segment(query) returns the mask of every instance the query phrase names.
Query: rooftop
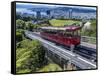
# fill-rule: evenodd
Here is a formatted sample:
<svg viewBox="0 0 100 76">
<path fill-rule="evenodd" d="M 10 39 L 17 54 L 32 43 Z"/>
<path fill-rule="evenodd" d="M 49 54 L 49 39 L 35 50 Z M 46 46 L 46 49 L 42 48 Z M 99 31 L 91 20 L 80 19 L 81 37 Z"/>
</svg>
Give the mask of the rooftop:
<svg viewBox="0 0 100 76">
<path fill-rule="evenodd" d="M 53 30 L 66 31 L 75 31 L 80 29 L 80 27 L 78 26 L 72 26 L 60 27 L 54 27 L 48 26 L 50 27 L 41 27 L 41 29 L 48 30 Z"/>
</svg>

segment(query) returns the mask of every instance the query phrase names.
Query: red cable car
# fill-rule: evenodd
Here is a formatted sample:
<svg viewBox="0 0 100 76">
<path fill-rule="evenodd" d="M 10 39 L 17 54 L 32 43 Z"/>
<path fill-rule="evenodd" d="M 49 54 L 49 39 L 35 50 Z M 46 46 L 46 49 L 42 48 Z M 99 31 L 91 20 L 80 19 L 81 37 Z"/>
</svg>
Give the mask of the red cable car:
<svg viewBox="0 0 100 76">
<path fill-rule="evenodd" d="M 81 40 L 80 35 L 80 31 L 81 27 L 79 26 L 68 26 L 66 27 L 43 27 L 39 28 L 41 29 L 41 32 L 40 33 L 43 38 L 50 40 L 63 45 L 68 46 L 74 45 L 75 46 L 80 44 L 80 38 Z"/>
</svg>

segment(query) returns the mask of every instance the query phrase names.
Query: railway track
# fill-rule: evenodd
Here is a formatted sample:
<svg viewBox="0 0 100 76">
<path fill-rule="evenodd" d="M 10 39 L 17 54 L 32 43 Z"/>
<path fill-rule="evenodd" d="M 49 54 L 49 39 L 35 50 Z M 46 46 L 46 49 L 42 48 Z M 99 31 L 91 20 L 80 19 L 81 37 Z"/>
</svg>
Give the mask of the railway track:
<svg viewBox="0 0 100 76">
<path fill-rule="evenodd" d="M 96 58 L 96 52 L 95 52 L 90 49 L 84 49 L 83 47 L 85 46 L 77 46 L 79 47 L 75 47 L 73 52 L 77 54 L 90 60 L 96 62 L 97 60 L 96 61 L 97 56 Z M 70 48 L 64 46 L 63 48 L 67 48 L 65 49 L 70 50 Z M 87 48 L 86 46 L 85 48 Z M 81 47 L 82 47 L 83 48 L 81 48 Z"/>
</svg>

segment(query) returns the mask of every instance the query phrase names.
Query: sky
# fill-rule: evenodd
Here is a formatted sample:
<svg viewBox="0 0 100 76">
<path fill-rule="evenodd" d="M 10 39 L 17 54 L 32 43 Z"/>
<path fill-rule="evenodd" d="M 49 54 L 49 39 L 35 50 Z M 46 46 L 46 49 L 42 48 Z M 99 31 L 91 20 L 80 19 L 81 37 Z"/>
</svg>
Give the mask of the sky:
<svg viewBox="0 0 100 76">
<path fill-rule="evenodd" d="M 69 5 L 71 6 L 65 5 L 59 5 L 47 4 L 43 4 L 29 3 L 16 3 L 16 11 L 18 12 L 22 12 L 23 13 L 27 12 L 31 14 L 34 12 L 30 10 L 28 10 L 26 9 L 33 8 L 46 8 L 44 7 L 49 8 L 63 7 L 69 7 L 76 8 L 89 9 L 96 10 L 96 7 L 91 7 L 77 6 L 73 6 Z"/>
<path fill-rule="evenodd" d="M 52 8 L 57 7 L 73 7 L 78 8 L 91 9 L 96 10 L 96 7 L 90 7 L 78 6 L 72 6 L 62 5 L 58 5 L 46 4 L 40 4 L 28 3 L 16 3 L 16 7 L 19 8 L 22 8 L 20 7 L 24 8 L 24 7 L 27 8 L 25 7 L 29 8 L 33 8 L 32 7 L 34 8 L 39 7 L 48 7 Z M 31 7 L 28 7 L 29 6 Z M 34 6 L 35 6 L 36 7 L 34 7 Z M 19 6 L 19 7 L 18 7 L 18 6 Z"/>
</svg>

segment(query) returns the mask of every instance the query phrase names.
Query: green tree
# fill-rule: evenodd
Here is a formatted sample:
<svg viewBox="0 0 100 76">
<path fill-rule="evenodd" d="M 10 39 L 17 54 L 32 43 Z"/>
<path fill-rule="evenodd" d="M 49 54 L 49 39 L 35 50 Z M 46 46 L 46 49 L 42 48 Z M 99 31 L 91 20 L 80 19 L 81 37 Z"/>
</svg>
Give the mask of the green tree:
<svg viewBox="0 0 100 76">
<path fill-rule="evenodd" d="M 20 29 L 24 29 L 25 25 L 25 22 L 22 20 L 18 19 L 17 21 L 16 19 L 16 28 Z"/>
<path fill-rule="evenodd" d="M 17 29 L 16 32 L 16 41 L 18 42 L 23 40 L 23 36 L 24 30 L 20 29 Z"/>
<path fill-rule="evenodd" d="M 25 17 L 23 17 L 22 20 L 25 21 L 31 21 L 33 18 L 29 16 Z"/>
<path fill-rule="evenodd" d="M 35 26 L 31 23 L 33 22 L 28 21 L 27 23 L 26 21 L 26 29 L 30 30 L 31 32 Z"/>
<path fill-rule="evenodd" d="M 22 39 L 22 33 L 18 32 L 16 32 L 16 41 L 21 41 Z"/>
<path fill-rule="evenodd" d="M 25 40 L 24 40 L 19 43 L 18 42 L 18 46 L 16 52 L 16 69 L 17 73 L 25 73 L 35 71 L 43 65 L 43 61 L 45 60 L 45 56 L 44 58 L 45 54 L 44 56 L 45 52 L 43 48 L 43 47 L 39 41 L 35 40 L 32 41 L 27 39 Z"/>
<path fill-rule="evenodd" d="M 22 19 L 21 15 L 20 14 L 16 14 L 16 21 L 18 19 Z"/>
</svg>

